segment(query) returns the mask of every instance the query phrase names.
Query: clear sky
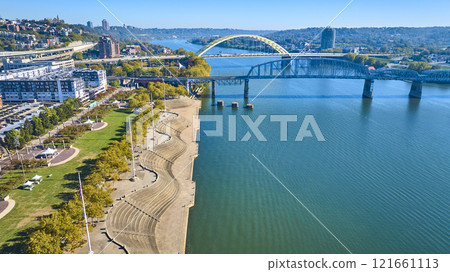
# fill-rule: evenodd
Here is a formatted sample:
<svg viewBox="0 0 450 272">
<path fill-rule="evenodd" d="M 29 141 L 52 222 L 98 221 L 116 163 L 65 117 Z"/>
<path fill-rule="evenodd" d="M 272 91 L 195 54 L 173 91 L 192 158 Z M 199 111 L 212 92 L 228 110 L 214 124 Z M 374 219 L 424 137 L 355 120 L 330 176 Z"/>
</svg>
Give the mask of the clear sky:
<svg viewBox="0 0 450 272">
<path fill-rule="evenodd" d="M 301 28 L 326 25 L 351 0 L 219 0 L 121 0 L 100 0 L 125 24 L 139 27 L 152 28 L 159 28 L 202 27 L 276 30 Z M 355 0 L 348 8 L 331 26 L 338 27 L 356 27 L 371 26 L 375 27 L 390 26 L 450 26 L 450 0 Z M 0 17 L 11 19 L 19 18 L 36 19 L 59 16 L 67 22 L 85 24 L 88 20 L 93 21 L 95 25 L 100 25 L 103 18 L 107 19 L 111 25 L 121 25 L 97 0 L 0 0 Z"/>
</svg>

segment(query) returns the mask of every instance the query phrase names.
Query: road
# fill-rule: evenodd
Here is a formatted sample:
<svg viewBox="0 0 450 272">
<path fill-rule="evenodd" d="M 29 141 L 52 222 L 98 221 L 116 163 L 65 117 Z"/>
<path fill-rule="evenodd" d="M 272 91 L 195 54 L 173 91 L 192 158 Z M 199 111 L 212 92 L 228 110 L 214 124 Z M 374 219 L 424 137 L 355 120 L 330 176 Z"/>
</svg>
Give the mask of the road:
<svg viewBox="0 0 450 272">
<path fill-rule="evenodd" d="M 96 44 L 97 43 L 88 42 L 86 43 L 76 43 L 71 46 L 66 47 L 62 48 L 47 50 L 36 50 L 20 51 L 16 51 L 0 52 L 0 57 L 29 57 L 33 58 L 36 57 L 40 57 L 52 55 L 55 57 L 59 54 L 78 52 L 87 50 L 95 46 Z"/>
<path fill-rule="evenodd" d="M 120 61 L 130 61 L 139 60 L 137 61 L 146 60 L 154 60 L 158 59 L 162 60 L 169 59 L 180 59 L 186 57 L 183 55 L 165 55 L 161 56 L 157 55 L 159 56 L 145 56 L 141 57 L 133 56 L 124 56 L 117 58 L 97 59 L 84 60 L 80 61 L 75 61 L 75 64 L 80 63 L 89 64 L 110 63 L 117 63 Z"/>
</svg>

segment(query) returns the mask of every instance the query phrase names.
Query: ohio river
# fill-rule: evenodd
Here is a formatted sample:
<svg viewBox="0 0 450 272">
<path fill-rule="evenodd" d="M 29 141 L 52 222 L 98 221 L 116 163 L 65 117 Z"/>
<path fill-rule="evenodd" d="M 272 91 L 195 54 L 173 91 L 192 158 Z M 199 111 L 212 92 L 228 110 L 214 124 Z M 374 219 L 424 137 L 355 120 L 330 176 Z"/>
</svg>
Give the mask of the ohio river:
<svg viewBox="0 0 450 272">
<path fill-rule="evenodd" d="M 220 109 L 213 105 L 214 101 L 207 97 L 202 98 L 201 115 L 224 115 L 224 137 L 206 137 L 204 130 L 215 130 L 214 122 L 201 122 L 199 157 L 195 162 L 193 179 L 197 182 L 196 203 L 190 214 L 187 253 L 348 253 L 344 246 L 354 253 L 450 253 L 450 210 L 449 206 L 450 186 L 450 85 L 424 84 L 422 100 L 409 100 L 408 95 L 410 83 L 398 81 L 375 81 L 373 100 L 361 99 L 363 80 L 309 79 L 281 79 L 274 81 L 254 102 L 255 110 L 244 109 L 243 86 L 216 86 L 216 100 L 225 100 L 225 107 Z M 229 59 L 208 59 L 214 75 L 243 75 L 255 64 L 267 61 L 274 58 L 233 58 Z M 325 139 L 321 142 L 314 137 L 305 138 L 300 142 L 295 139 L 305 115 L 313 115 Z M 249 141 L 240 141 L 250 129 L 240 115 L 249 115 L 252 121 L 261 115 L 267 115 L 258 128 L 268 141 L 258 141 L 252 132 Z M 270 122 L 270 115 L 296 115 L 298 122 L 288 122 L 288 141 L 280 141 L 280 122 Z M 151 41 L 171 47 L 196 51 L 202 46 L 173 41 Z M 269 80 L 250 80 L 250 100 L 268 84 Z M 229 115 L 236 115 L 237 125 L 236 141 L 228 141 Z M 254 158 L 259 159 L 295 196 L 303 206 Z M 212 52 L 237 53 L 246 51 L 214 48 Z M 239 102 L 239 110 L 232 110 L 230 106 L 233 101 Z M 312 216 L 305 207 L 317 217 Z"/>
</svg>

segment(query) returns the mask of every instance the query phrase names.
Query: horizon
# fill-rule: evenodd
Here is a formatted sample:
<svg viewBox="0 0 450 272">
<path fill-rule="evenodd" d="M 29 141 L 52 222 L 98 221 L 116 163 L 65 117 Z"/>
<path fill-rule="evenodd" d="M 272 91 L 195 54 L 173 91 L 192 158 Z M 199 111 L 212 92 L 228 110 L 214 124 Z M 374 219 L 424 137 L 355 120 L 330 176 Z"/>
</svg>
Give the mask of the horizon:
<svg viewBox="0 0 450 272">
<path fill-rule="evenodd" d="M 151 3 L 140 0 L 134 0 L 124 3 L 118 0 L 100 1 L 81 0 L 74 3 L 61 3 L 55 0 L 39 1 L 26 0 L 10 2 L 3 0 L 0 17 L 7 18 L 23 18 L 34 20 L 58 16 L 67 23 L 86 25 L 86 21 L 92 21 L 95 26 L 101 26 L 101 20 L 106 19 L 113 26 L 122 26 L 122 22 L 127 25 L 145 29 L 153 28 L 164 29 L 184 28 L 189 29 L 196 28 L 258 30 L 278 31 L 326 26 L 332 18 L 348 4 L 348 0 L 333 1 L 329 0 L 323 0 L 313 2 L 286 0 L 276 5 L 266 0 L 258 1 L 258 5 L 254 5 L 252 1 L 240 2 L 233 0 L 228 1 L 226 5 L 199 0 L 192 0 L 187 3 L 179 0 L 174 0 L 170 7 L 166 7 L 164 3 L 157 2 Z M 417 27 L 450 26 L 450 20 L 446 13 L 450 8 L 450 3 L 446 1 L 436 1 L 431 5 L 418 0 L 404 1 L 406 0 L 395 1 L 381 0 L 376 3 L 356 0 L 350 4 L 347 9 L 329 26 L 336 28 L 393 27 Z M 277 18 L 277 20 L 267 20 L 267 18 Z M 170 8 L 170 13 L 164 12 Z M 102 2 L 107 8 L 103 7 Z"/>
<path fill-rule="evenodd" d="M 132 25 L 125 25 L 128 27 L 132 27 L 138 29 L 202 29 L 225 30 L 237 30 L 260 31 L 272 31 L 276 32 L 281 31 L 288 31 L 297 30 L 323 28 L 323 26 L 312 26 L 297 28 L 275 29 L 250 29 L 227 27 L 139 27 Z M 373 28 L 437 28 L 441 27 L 443 28 L 450 27 L 450 23 L 449 25 L 441 25 L 419 26 L 408 26 L 404 25 L 398 26 L 349 26 L 331 27 L 337 29 L 350 29 Z M 41 18 L 12 18 L 0 17 L 0 19 L 4 19 L 12 21 L 17 20 L 30 20 L 39 21 L 47 19 L 53 19 L 60 15 L 57 14 L 56 16 L 48 16 Z M 68 22 L 63 18 L 58 18 L 62 20 L 67 24 L 74 25 L 79 25 L 86 26 L 86 23 L 76 22 Z M 114 25 L 109 22 L 111 27 L 117 27 L 115 28 L 123 27 L 123 25 Z M 94 28 L 101 28 L 101 25 L 94 25 Z"/>
</svg>

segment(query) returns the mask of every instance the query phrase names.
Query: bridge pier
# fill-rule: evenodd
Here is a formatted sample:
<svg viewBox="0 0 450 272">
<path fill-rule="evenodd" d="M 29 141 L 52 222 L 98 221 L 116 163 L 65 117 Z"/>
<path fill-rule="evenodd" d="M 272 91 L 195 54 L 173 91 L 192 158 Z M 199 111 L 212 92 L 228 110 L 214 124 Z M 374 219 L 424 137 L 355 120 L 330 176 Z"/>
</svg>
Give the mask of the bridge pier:
<svg viewBox="0 0 450 272">
<path fill-rule="evenodd" d="M 413 81 L 411 87 L 409 95 L 410 98 L 419 98 L 420 100 L 422 93 L 422 87 L 423 85 L 421 81 Z"/>
<path fill-rule="evenodd" d="M 282 69 L 289 69 L 289 67 L 291 63 L 292 59 L 291 60 L 290 56 L 283 56 L 282 59 L 281 63 L 282 67 Z"/>
<path fill-rule="evenodd" d="M 189 83 L 192 83 L 188 80 L 186 80 L 186 91 L 187 89 L 189 96 L 191 93 L 191 84 Z"/>
<path fill-rule="evenodd" d="M 214 99 L 215 99 L 215 80 L 212 80 L 211 83 L 211 98 Z"/>
<path fill-rule="evenodd" d="M 247 99 L 248 99 L 249 83 L 249 79 L 245 79 L 244 84 L 244 98 Z"/>
<path fill-rule="evenodd" d="M 363 98 L 373 98 L 373 88 L 374 80 L 370 79 L 366 79 L 364 84 L 363 93 Z"/>
</svg>

